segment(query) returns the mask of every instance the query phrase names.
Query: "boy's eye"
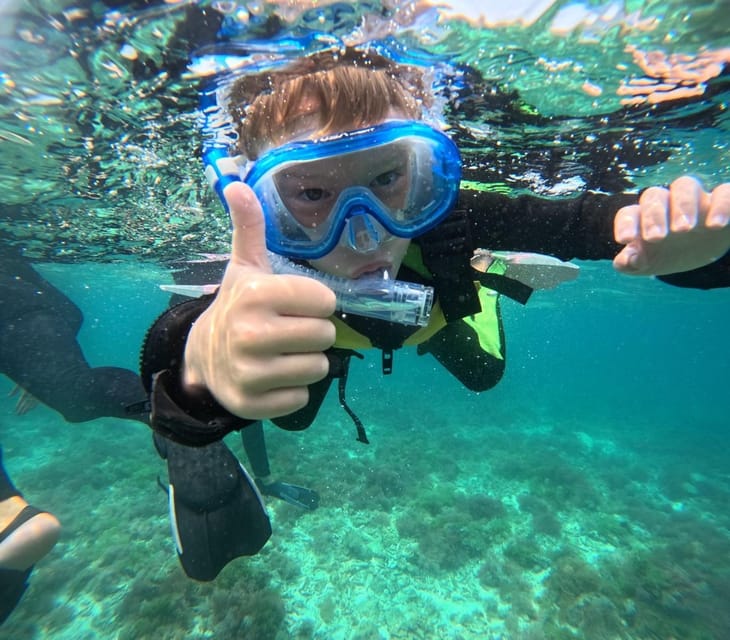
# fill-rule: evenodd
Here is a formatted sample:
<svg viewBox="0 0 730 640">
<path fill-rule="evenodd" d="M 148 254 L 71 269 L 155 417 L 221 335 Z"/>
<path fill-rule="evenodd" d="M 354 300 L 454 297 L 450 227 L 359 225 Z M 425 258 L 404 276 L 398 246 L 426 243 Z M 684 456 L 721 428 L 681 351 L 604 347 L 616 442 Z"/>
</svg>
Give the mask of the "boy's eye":
<svg viewBox="0 0 730 640">
<path fill-rule="evenodd" d="M 399 178 L 400 174 L 395 170 L 385 172 L 379 175 L 371 182 L 371 186 L 380 187 L 385 187 L 393 185 Z"/>
<path fill-rule="evenodd" d="M 300 197 L 305 200 L 309 202 L 315 202 L 319 201 L 324 198 L 325 194 L 324 190 L 320 188 L 310 188 L 304 189 L 300 192 Z"/>
</svg>

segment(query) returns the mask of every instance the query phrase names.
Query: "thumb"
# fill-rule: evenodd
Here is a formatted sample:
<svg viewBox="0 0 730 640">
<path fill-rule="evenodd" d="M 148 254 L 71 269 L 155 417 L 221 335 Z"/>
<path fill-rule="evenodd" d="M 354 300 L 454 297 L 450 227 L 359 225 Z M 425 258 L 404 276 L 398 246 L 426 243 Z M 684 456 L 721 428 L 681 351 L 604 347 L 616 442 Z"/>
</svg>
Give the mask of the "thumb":
<svg viewBox="0 0 730 640">
<path fill-rule="evenodd" d="M 243 266 L 251 266 L 267 272 L 271 271 L 266 249 L 265 230 L 265 220 L 261 206 L 256 196 L 249 186 L 241 182 L 235 181 L 226 186 L 223 192 L 230 213 L 233 230 L 232 236 L 231 263 Z"/>
</svg>

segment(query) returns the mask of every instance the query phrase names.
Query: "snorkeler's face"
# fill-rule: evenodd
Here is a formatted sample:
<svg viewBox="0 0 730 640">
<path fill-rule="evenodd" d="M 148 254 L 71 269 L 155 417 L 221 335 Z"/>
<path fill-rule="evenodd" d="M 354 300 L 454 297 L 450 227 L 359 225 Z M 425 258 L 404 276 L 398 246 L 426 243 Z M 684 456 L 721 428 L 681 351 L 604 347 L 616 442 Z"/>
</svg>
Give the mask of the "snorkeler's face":
<svg viewBox="0 0 730 640">
<path fill-rule="evenodd" d="M 278 191 L 287 208 L 306 234 L 315 240 L 343 193 L 359 187 L 371 194 L 392 211 L 403 210 L 410 185 L 409 155 L 407 149 L 394 146 L 381 153 L 376 150 L 363 151 L 336 158 L 328 158 L 297 167 L 295 171 L 282 173 L 277 179 Z M 349 278 L 385 271 L 394 277 L 397 273 L 410 243 L 410 239 L 397 237 L 372 220 L 356 226 L 351 221 L 342 232 L 340 240 L 332 250 L 324 256 L 309 260 L 311 265 L 322 272 Z M 296 130 L 288 141 L 317 138 L 316 104 L 308 99 Z M 390 112 L 389 118 L 406 117 L 398 112 Z M 359 129 L 379 123 L 359 123 Z M 354 124 L 342 130 L 347 131 L 356 128 Z"/>
<path fill-rule="evenodd" d="M 319 129 L 313 129 L 313 113 L 295 114 L 293 126 L 280 136 L 286 138 L 282 143 L 269 149 L 246 167 L 242 178 L 253 190 L 260 202 L 266 218 L 266 241 L 269 249 L 280 255 L 308 261 L 325 272 L 352 277 L 384 269 L 396 274 L 410 240 L 430 230 L 448 215 L 457 200 L 461 173 L 461 160 L 456 144 L 442 132 L 420 121 L 404 118 L 392 109 L 385 117 L 368 122 L 344 122 L 335 130 L 322 131 L 323 123 L 318 121 Z"/>
<path fill-rule="evenodd" d="M 351 277 L 385 268 L 394 276 L 410 240 L 397 237 L 387 231 L 372 215 L 373 206 L 403 218 L 406 211 L 406 197 L 410 188 L 411 156 L 406 145 L 393 145 L 385 149 L 372 149 L 300 164 L 277 175 L 276 186 L 281 201 L 302 232 L 314 242 L 319 242 L 327 232 L 331 218 L 346 207 L 348 217 L 338 242 L 326 256 L 310 261 L 315 267 L 326 272 Z"/>
</svg>

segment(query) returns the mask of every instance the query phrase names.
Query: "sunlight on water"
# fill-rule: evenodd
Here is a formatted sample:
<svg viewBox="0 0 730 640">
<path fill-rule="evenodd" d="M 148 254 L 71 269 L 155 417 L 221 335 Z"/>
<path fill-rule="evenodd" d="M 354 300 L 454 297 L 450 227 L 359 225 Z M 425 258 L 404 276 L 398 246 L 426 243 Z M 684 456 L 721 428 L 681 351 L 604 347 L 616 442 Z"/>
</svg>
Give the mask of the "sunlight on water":
<svg viewBox="0 0 730 640">
<path fill-rule="evenodd" d="M 4 3 L 0 79 L 0 139 L 3 144 L 0 181 L 6 200 L 1 226 L 33 255 L 98 258 L 120 253 L 179 255 L 183 246 L 210 251 L 224 250 L 226 222 L 201 178 L 195 133 L 196 81 L 187 71 L 190 50 L 210 41 L 216 34 L 199 20 L 183 28 L 189 11 L 211 7 L 222 17 L 222 31 L 229 40 L 262 43 L 260 56 L 299 55 L 309 47 L 335 42 L 354 44 L 375 39 L 397 43 L 402 53 L 427 64 L 468 64 L 482 76 L 452 99 L 453 118 L 472 135 L 464 138 L 462 147 L 476 179 L 534 190 L 541 184 L 557 195 L 574 188 L 597 188 L 591 175 L 604 175 L 604 190 L 638 188 L 656 180 L 669 180 L 687 170 L 712 183 L 727 178 L 727 136 L 718 136 L 712 146 L 703 145 L 706 131 L 727 131 L 727 82 L 720 79 L 730 57 L 725 19 L 715 20 L 718 3 L 695 3 L 689 14 L 680 2 L 552 2 L 548 1 L 417 3 L 394 1 L 346 5 L 336 2 L 171 2 L 136 10 L 77 5 Z M 682 98 L 705 98 L 686 106 Z"/>
</svg>

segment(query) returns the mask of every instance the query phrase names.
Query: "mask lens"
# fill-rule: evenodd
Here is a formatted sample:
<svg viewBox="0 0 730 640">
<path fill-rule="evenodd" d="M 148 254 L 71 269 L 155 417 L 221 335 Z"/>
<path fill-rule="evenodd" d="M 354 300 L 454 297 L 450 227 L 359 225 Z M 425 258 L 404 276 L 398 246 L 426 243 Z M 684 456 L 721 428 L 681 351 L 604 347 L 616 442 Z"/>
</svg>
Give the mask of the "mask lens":
<svg viewBox="0 0 730 640">
<path fill-rule="evenodd" d="M 267 241 L 271 250 L 288 256 L 307 258 L 320 257 L 333 249 L 342 234 L 347 220 L 363 208 L 391 234 L 402 237 L 413 237 L 435 225 L 452 207 L 458 190 L 460 167 L 458 151 L 447 137 L 424 124 L 415 122 L 390 122 L 370 129 L 344 134 L 328 139 L 292 143 L 271 151 L 257 161 L 245 179 L 259 197 L 267 220 Z"/>
</svg>

